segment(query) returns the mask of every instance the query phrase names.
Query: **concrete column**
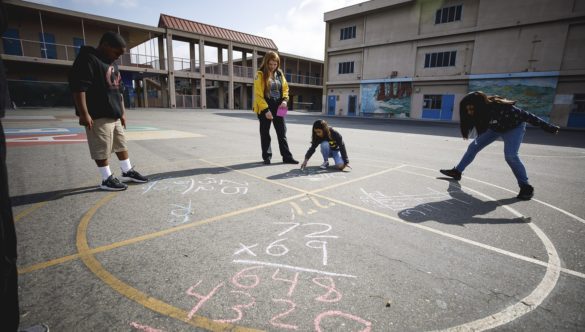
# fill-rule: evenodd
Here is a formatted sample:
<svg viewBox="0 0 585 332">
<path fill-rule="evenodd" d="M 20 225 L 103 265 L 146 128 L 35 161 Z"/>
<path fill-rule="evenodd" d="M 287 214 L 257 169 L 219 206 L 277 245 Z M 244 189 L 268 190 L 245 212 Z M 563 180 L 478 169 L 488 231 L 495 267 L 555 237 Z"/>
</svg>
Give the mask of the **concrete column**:
<svg viewBox="0 0 585 332">
<path fill-rule="evenodd" d="M 322 76 L 323 81 L 322 83 L 323 87 L 322 106 L 322 113 L 327 113 L 327 92 L 328 90 L 327 83 L 329 79 L 328 66 L 329 61 L 328 56 L 328 48 L 330 35 L 330 31 L 331 27 L 330 23 L 326 22 L 325 36 L 324 55 L 324 62 Z"/>
<path fill-rule="evenodd" d="M 166 59 L 164 53 L 164 40 L 163 36 L 159 36 L 157 39 L 158 41 L 158 48 L 159 66 L 160 68 L 159 69 L 163 70 L 167 69 L 166 63 Z"/>
<path fill-rule="evenodd" d="M 170 103 L 169 108 L 176 108 L 176 98 L 175 83 L 174 64 L 173 57 L 172 38 L 172 34 L 168 33 L 166 35 L 167 46 L 168 66 L 168 86 Z"/>
<path fill-rule="evenodd" d="M 218 87 L 218 108 L 222 109 L 225 108 L 225 91 L 224 84 L 225 83 L 221 82 Z M 218 63 L 220 71 L 220 75 L 224 75 L 223 70 L 223 54 L 222 50 L 224 50 L 220 47 L 217 47 L 218 61 Z"/>
<path fill-rule="evenodd" d="M 231 110 L 235 109 L 234 108 L 234 80 L 233 59 L 233 46 L 231 42 L 230 42 L 228 46 L 228 74 L 229 78 L 228 89 L 228 108 Z"/>
<path fill-rule="evenodd" d="M 252 64 L 253 78 L 255 78 L 258 70 L 258 66 L 257 63 L 258 57 L 257 50 L 255 49 L 253 49 L 252 58 Z M 254 105 L 255 101 L 255 96 L 254 89 L 252 86 L 252 105 Z"/>
<path fill-rule="evenodd" d="M 205 61 L 205 46 L 204 48 L 205 43 L 203 39 L 200 39 L 199 44 L 199 60 L 201 73 L 200 88 L 200 94 L 201 106 L 202 110 L 207 108 L 206 97 L 206 81 L 205 74 L 206 76 Z"/>
<path fill-rule="evenodd" d="M 142 84 L 143 96 L 143 100 L 144 108 L 148 108 L 148 97 L 147 80 L 144 78 L 142 78 Z"/>
<path fill-rule="evenodd" d="M 168 68 L 167 64 L 167 60 L 165 57 L 164 49 L 165 49 L 163 36 L 159 36 L 157 39 L 158 43 L 158 51 L 159 65 L 159 69 L 164 70 Z M 162 104 L 163 107 L 169 107 L 169 94 L 168 85 L 164 79 L 166 77 L 161 77 L 161 82 Z"/>
<path fill-rule="evenodd" d="M 190 70 L 191 72 L 195 72 L 195 57 L 194 42 L 190 41 L 189 44 L 189 52 Z"/>
</svg>

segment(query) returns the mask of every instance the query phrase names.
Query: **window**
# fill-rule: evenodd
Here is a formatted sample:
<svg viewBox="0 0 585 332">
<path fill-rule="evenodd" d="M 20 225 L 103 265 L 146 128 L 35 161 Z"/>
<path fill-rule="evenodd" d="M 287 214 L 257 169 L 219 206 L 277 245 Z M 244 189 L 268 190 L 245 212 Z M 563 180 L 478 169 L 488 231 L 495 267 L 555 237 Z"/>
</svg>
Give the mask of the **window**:
<svg viewBox="0 0 585 332">
<path fill-rule="evenodd" d="M 435 20 L 435 24 L 447 23 L 450 22 L 459 21 L 461 20 L 462 6 L 463 5 L 458 5 L 454 6 L 446 7 L 437 10 Z"/>
<path fill-rule="evenodd" d="M 442 95 L 424 95 L 423 97 L 424 101 L 423 106 L 424 109 L 439 109 L 439 111 L 442 107 Z"/>
<path fill-rule="evenodd" d="M 350 27 L 342 28 L 340 32 L 340 40 L 344 40 L 349 39 L 356 38 L 356 26 L 354 26 Z"/>
<path fill-rule="evenodd" d="M 339 65 L 338 74 L 344 74 L 353 73 L 354 71 L 354 62 L 352 61 L 350 62 L 340 62 Z"/>
<path fill-rule="evenodd" d="M 8 28 L 3 34 L 3 41 L 4 53 L 8 55 L 14 55 L 21 56 L 23 55 L 22 50 L 21 41 L 19 35 L 19 30 L 14 28 Z"/>
<path fill-rule="evenodd" d="M 456 51 L 449 51 L 445 52 L 441 52 L 429 53 L 425 54 L 425 59 L 424 68 L 445 67 L 455 66 L 456 62 Z"/>
</svg>

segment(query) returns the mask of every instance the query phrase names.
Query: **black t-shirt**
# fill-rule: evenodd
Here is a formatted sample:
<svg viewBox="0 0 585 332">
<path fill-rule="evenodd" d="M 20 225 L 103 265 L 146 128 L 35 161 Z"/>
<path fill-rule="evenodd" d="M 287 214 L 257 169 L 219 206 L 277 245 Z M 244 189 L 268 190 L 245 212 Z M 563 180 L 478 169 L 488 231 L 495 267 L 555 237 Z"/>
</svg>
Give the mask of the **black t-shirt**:
<svg viewBox="0 0 585 332">
<path fill-rule="evenodd" d="M 123 92 L 123 86 L 121 83 L 121 75 L 117 65 L 108 61 L 100 55 L 99 51 L 92 47 L 84 46 L 80 50 L 69 76 L 69 85 L 72 92 L 85 92 L 87 106 L 90 116 L 95 119 L 100 118 L 112 118 L 117 119 L 122 116 L 123 108 L 121 96 Z M 77 108 L 75 113 L 79 115 Z"/>
</svg>

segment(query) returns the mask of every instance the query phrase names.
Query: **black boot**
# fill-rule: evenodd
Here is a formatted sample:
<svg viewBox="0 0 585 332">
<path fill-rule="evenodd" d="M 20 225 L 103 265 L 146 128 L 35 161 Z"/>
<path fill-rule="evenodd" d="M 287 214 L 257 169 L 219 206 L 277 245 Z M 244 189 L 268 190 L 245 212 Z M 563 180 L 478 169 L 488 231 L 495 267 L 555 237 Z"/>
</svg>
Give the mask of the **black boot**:
<svg viewBox="0 0 585 332">
<path fill-rule="evenodd" d="M 527 184 L 525 185 L 521 185 L 519 194 L 517 196 L 518 199 L 523 200 L 529 200 L 533 197 L 534 193 L 534 189 L 531 185 Z"/>
<path fill-rule="evenodd" d="M 456 180 L 460 180 L 462 175 L 463 174 L 454 168 L 452 169 L 442 169 L 439 171 L 443 174 Z"/>
</svg>

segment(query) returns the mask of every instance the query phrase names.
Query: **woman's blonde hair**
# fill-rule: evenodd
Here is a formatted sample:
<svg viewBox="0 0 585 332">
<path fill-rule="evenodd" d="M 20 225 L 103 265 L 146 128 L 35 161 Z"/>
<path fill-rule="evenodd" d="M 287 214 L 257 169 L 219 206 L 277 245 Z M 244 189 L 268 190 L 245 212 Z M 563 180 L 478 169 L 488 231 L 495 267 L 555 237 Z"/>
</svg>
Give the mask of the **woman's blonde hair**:
<svg viewBox="0 0 585 332">
<path fill-rule="evenodd" d="M 269 86 L 270 72 L 268 64 L 269 64 L 269 61 L 275 61 L 277 62 L 277 66 L 276 71 L 279 71 L 280 65 L 280 58 L 277 53 L 273 51 L 270 51 L 266 53 L 266 54 L 263 58 L 263 60 L 261 66 L 259 67 L 259 71 L 262 71 L 264 83 L 264 92 L 265 96 L 269 96 Z"/>
</svg>

